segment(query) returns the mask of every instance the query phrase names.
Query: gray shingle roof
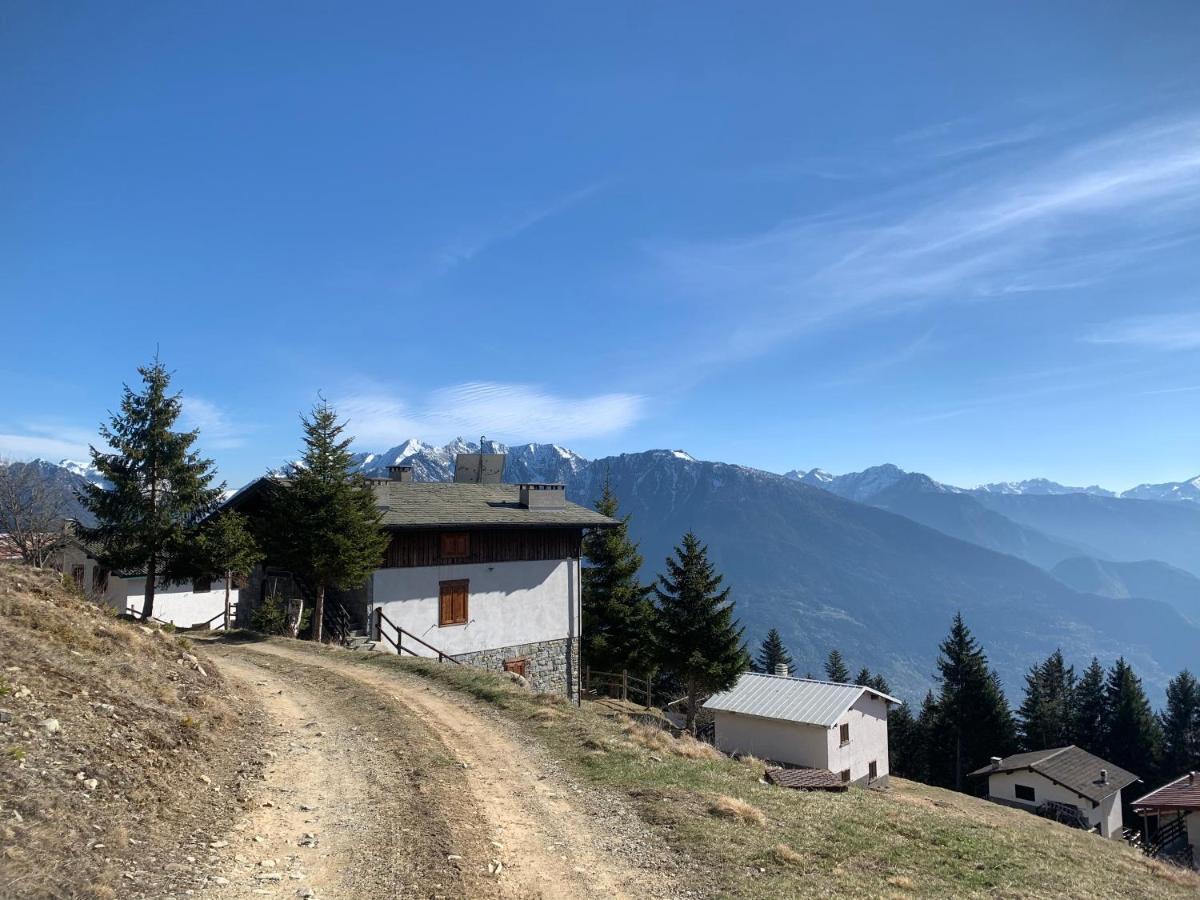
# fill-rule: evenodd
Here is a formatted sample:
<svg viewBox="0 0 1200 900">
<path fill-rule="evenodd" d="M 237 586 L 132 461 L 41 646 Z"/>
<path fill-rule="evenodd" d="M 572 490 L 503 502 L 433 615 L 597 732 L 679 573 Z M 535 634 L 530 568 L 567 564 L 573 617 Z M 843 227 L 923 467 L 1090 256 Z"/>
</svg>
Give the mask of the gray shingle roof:
<svg viewBox="0 0 1200 900">
<path fill-rule="evenodd" d="M 526 508 L 520 504 L 519 486 L 514 484 L 494 484 L 403 482 L 375 482 L 376 497 L 383 511 L 383 525 L 388 528 L 484 527 L 611 527 L 617 524 L 615 520 L 570 502 L 559 508 Z"/>
<path fill-rule="evenodd" d="M 811 768 L 794 768 L 776 767 L 766 771 L 765 776 L 768 781 L 782 787 L 797 789 L 817 789 L 839 791 L 846 791 L 848 784 L 842 781 L 841 777 L 827 769 Z"/>
<path fill-rule="evenodd" d="M 1194 773 L 1187 773 L 1173 781 L 1135 800 L 1133 804 L 1135 809 L 1187 809 L 1196 810 L 1200 809 L 1200 778 Z"/>
<path fill-rule="evenodd" d="M 869 687 L 756 673 L 744 673 L 730 690 L 713 695 L 704 705 L 705 709 L 738 713 L 760 717 L 830 727 L 836 724 L 841 715 L 855 703 L 864 692 L 898 704 L 899 700 Z"/>
<path fill-rule="evenodd" d="M 1000 772 L 1034 771 L 1087 799 L 1098 803 L 1132 783 L 1139 781 L 1139 777 L 1076 746 L 1071 746 L 1017 754 L 1004 758 L 998 766 L 986 766 L 970 773 L 974 777 Z M 1100 772 L 1107 769 L 1107 783 L 1101 783 Z"/>
</svg>

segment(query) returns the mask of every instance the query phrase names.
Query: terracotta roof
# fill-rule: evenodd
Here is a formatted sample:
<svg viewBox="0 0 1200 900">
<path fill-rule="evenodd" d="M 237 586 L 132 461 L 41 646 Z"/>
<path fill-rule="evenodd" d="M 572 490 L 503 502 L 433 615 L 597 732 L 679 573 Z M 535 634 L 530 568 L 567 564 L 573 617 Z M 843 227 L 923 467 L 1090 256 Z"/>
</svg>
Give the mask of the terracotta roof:
<svg viewBox="0 0 1200 900">
<path fill-rule="evenodd" d="M 996 766 L 989 765 L 971 772 L 971 776 L 978 776 L 1026 770 L 1035 772 L 1087 799 L 1098 803 L 1141 778 L 1073 745 L 1065 747 L 1016 754 L 1005 758 Z M 1101 782 L 1101 770 L 1106 770 L 1108 780 Z"/>
<path fill-rule="evenodd" d="M 714 695 L 702 705 L 704 709 L 737 713 L 759 717 L 827 727 L 832 727 L 838 720 L 865 692 L 898 705 L 900 701 L 873 688 L 856 685 L 747 672 L 743 674 L 732 689 Z"/>
<path fill-rule="evenodd" d="M 1200 809 L 1200 775 L 1194 772 L 1190 772 L 1134 801 L 1133 806 L 1135 810 L 1140 808 L 1151 809 Z"/>
<path fill-rule="evenodd" d="M 782 787 L 797 789 L 842 790 L 847 789 L 847 784 L 842 781 L 841 777 L 826 769 L 806 768 L 790 768 L 778 767 L 767 770 L 766 777 L 768 781 Z"/>
</svg>

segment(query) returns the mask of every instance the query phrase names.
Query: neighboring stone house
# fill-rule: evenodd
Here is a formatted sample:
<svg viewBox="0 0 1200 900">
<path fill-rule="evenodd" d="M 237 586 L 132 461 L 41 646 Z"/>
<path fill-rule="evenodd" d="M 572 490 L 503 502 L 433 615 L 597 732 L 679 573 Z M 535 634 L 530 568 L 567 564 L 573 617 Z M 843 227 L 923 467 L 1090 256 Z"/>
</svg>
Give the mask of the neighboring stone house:
<svg viewBox="0 0 1200 900">
<path fill-rule="evenodd" d="M 1200 775 L 1193 771 L 1185 774 L 1171 782 L 1135 800 L 1132 805 L 1135 812 L 1142 816 L 1148 845 L 1157 854 L 1181 856 L 1195 868 L 1200 869 L 1200 800 Z"/>
<path fill-rule="evenodd" d="M 338 604 L 355 624 L 375 638 L 377 649 L 420 656 L 446 655 L 464 663 L 523 674 L 537 690 L 579 697 L 580 580 L 581 541 L 584 529 L 616 526 L 616 521 L 568 501 L 562 484 L 444 483 L 414 482 L 410 465 L 390 466 L 389 478 L 372 481 L 390 543 L 379 566 L 362 589 L 327 596 L 327 604 Z M 267 561 L 251 577 L 242 594 L 242 622 L 247 621 L 251 605 L 274 592 L 294 591 L 287 573 Z M 235 495 L 230 504 L 251 516 L 267 483 L 265 479 Z M 479 478 L 499 478 L 499 470 L 485 468 Z M 460 467 L 473 461 L 459 459 Z"/>
<path fill-rule="evenodd" d="M 1121 838 L 1123 833 L 1121 791 L 1140 778 L 1074 745 L 1065 747 L 1022 753 L 1003 758 L 995 757 L 989 765 L 970 773 L 972 777 L 988 777 L 987 799 L 1001 804 L 1023 809 L 1087 830 L 1095 830 L 1107 838 Z"/>
<path fill-rule="evenodd" d="M 712 696 L 702 707 L 714 715 L 716 747 L 727 753 L 752 755 L 782 765 L 769 773 L 771 780 L 788 787 L 827 788 L 852 784 L 885 785 L 889 774 L 887 718 L 888 704 L 900 701 L 871 687 L 788 677 L 784 666 L 778 675 L 744 673 L 732 689 Z"/>
</svg>

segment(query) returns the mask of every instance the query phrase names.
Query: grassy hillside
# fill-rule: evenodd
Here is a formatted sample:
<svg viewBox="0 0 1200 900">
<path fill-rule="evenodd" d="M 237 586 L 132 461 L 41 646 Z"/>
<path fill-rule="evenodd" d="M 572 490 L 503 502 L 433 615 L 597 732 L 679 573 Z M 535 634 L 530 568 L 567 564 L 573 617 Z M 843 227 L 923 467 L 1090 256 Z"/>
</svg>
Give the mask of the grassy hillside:
<svg viewBox="0 0 1200 900">
<path fill-rule="evenodd" d="M 224 680 L 210 664 L 174 635 L 114 619 L 64 587 L 53 573 L 0 565 L 0 707 L 6 714 L 0 716 L 0 898 L 161 896 L 193 886 L 186 878 L 194 869 L 185 856 L 204 853 L 194 833 L 230 820 L 236 813 L 241 785 L 257 765 L 244 737 L 254 715 L 227 692 Z"/>
<path fill-rule="evenodd" d="M 743 898 L 832 896 L 911 897 L 1194 897 L 1200 890 L 1200 877 L 1150 860 L 1130 848 L 1013 810 L 955 793 L 895 779 L 889 792 L 854 789 L 842 794 L 792 792 L 762 783 L 763 765 L 728 760 L 706 746 L 684 741 L 606 715 L 592 703 L 579 710 L 557 699 L 529 694 L 500 676 L 468 668 L 379 655 L 345 655 L 364 665 L 416 674 L 481 699 L 564 762 L 579 778 L 624 794 L 642 819 L 660 831 L 669 844 L 697 862 L 681 873 L 681 890 Z"/>
</svg>

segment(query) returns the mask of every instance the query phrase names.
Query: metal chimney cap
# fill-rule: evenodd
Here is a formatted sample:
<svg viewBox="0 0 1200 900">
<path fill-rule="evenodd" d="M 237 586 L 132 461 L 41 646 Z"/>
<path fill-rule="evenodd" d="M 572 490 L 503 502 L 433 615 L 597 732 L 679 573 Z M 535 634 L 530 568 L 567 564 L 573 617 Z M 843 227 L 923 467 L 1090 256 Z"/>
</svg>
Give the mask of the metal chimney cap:
<svg viewBox="0 0 1200 900">
<path fill-rule="evenodd" d="M 1108 784 L 1108 770 L 1103 767 L 1100 771 L 1100 784 Z"/>
<path fill-rule="evenodd" d="M 789 677 L 789 666 L 785 663 L 777 663 L 774 667 L 774 675 L 781 677 Z"/>
<path fill-rule="evenodd" d="M 1002 764 L 1003 760 L 1001 757 L 996 756 L 992 756 L 990 759 L 990 763 L 993 768 L 998 768 Z"/>
</svg>

